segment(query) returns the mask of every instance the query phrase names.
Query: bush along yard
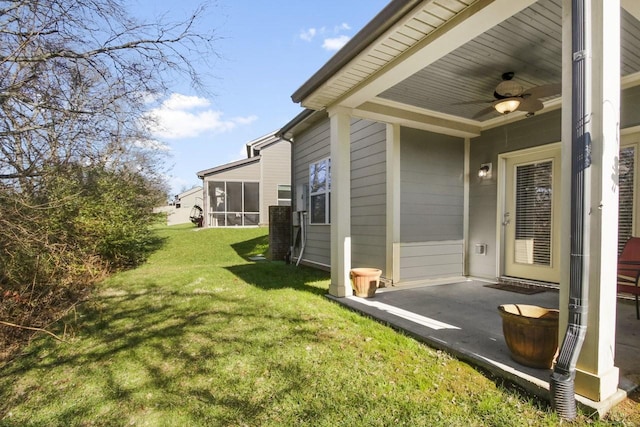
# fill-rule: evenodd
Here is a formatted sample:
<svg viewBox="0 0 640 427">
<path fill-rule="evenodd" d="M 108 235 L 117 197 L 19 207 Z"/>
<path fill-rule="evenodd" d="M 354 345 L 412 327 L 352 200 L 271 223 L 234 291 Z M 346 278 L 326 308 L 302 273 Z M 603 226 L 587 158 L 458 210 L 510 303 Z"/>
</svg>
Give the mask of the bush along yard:
<svg viewBox="0 0 640 427">
<path fill-rule="evenodd" d="M 267 229 L 196 229 L 188 225 L 155 230 L 162 243 L 142 266 L 110 277 L 99 284 L 85 302 L 79 303 L 65 318 L 48 329 L 61 339 L 39 332 L 21 352 L 1 366 L 0 382 L 0 426 L 136 425 L 141 426 L 280 426 L 285 425 L 344 426 L 542 426 L 562 423 L 545 402 L 533 399 L 440 351 L 436 351 L 373 320 L 358 315 L 324 298 L 329 284 L 328 273 L 278 262 L 250 261 L 250 257 L 267 253 Z M 638 412 L 615 409 L 606 420 L 593 420 L 582 414 L 574 425 L 638 425 Z"/>
</svg>

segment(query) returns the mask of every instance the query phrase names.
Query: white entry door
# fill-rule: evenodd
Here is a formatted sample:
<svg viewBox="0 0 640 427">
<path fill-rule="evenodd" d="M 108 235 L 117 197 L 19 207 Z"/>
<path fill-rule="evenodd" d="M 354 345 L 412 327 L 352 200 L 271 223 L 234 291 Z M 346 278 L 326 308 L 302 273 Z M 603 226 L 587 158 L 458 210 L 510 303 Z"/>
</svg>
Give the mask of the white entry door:
<svg viewBox="0 0 640 427">
<path fill-rule="evenodd" d="M 504 275 L 514 277 L 558 283 L 560 272 L 560 244 L 558 235 L 560 219 L 560 205 L 562 201 L 560 193 L 560 149 L 558 145 L 551 148 L 507 157 L 505 165 L 505 207 L 502 220 L 504 241 Z"/>
</svg>

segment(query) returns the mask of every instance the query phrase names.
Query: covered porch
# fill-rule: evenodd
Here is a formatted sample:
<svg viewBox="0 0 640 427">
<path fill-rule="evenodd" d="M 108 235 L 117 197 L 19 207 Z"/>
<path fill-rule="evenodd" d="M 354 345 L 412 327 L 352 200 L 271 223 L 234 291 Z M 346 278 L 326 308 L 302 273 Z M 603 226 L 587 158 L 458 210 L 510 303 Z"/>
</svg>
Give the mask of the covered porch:
<svg viewBox="0 0 640 427">
<path fill-rule="evenodd" d="M 331 282 L 329 293 L 345 304 L 364 304 L 351 298 L 350 271 L 357 241 L 353 219 L 352 119 L 361 119 L 385 124 L 385 204 L 385 275 L 393 284 L 401 284 L 406 236 L 413 237 L 426 220 L 408 232 L 407 203 L 400 198 L 407 182 L 402 180 L 402 158 L 417 157 L 400 154 L 407 145 L 407 128 L 458 139 L 462 145 L 461 174 L 459 220 L 455 238 L 418 242 L 438 256 L 445 255 L 440 246 L 454 247 L 462 275 L 490 279 L 506 276 L 547 281 L 560 284 L 552 306 L 560 308 L 560 343 L 569 322 L 570 231 L 573 217 L 570 212 L 572 139 L 576 119 L 571 114 L 578 91 L 588 91 L 590 136 L 585 236 L 588 243 L 583 272 L 589 285 L 588 326 L 577 369 L 576 394 L 604 405 L 617 399 L 624 387 L 619 378 L 617 332 L 615 267 L 617 257 L 621 130 L 623 138 L 640 136 L 639 96 L 640 78 L 640 10 L 637 1 L 588 1 L 590 37 L 586 51 L 572 52 L 572 4 L 570 0 L 393 1 L 291 97 L 308 109 L 327 112 L 330 123 L 331 192 L 330 250 Z M 548 232 L 546 243 L 513 229 L 518 208 L 513 201 L 526 192 L 513 188 L 521 173 L 524 179 L 548 178 L 548 183 L 535 182 L 528 191 L 531 198 L 557 197 L 546 202 L 548 217 L 543 221 Z M 584 88 L 574 88 L 572 65 L 587 58 L 590 73 Z M 474 311 L 459 305 L 451 314 L 473 326 Z M 464 281 L 426 289 L 446 296 Z M 630 208 L 631 235 L 638 235 L 635 205 Z M 509 111 L 497 108 L 503 100 L 515 97 L 517 102 Z M 515 95 L 501 89 L 500 84 L 517 80 Z M 478 169 L 486 166 L 494 174 L 477 181 Z M 478 322 L 489 335 L 496 325 Z M 458 293 L 454 296 L 464 301 L 473 294 Z M 620 114 L 621 97 L 628 108 Z"/>
<path fill-rule="evenodd" d="M 341 304 L 387 324 L 433 347 L 447 352 L 462 360 L 486 370 L 491 374 L 515 384 L 527 391 L 548 401 L 550 397 L 549 382 L 552 370 L 531 368 L 515 362 L 511 357 L 503 336 L 502 323 L 497 307 L 502 304 L 526 304 L 558 309 L 558 291 L 550 288 L 534 294 L 522 294 L 486 287 L 488 282 L 470 279 L 462 282 L 437 285 L 418 285 L 407 288 L 380 288 L 372 299 L 352 296 L 344 298 L 329 297 Z M 615 362 L 620 371 L 619 391 L 604 400 L 597 402 L 581 396 L 576 396 L 578 403 L 586 413 L 602 415 L 626 397 L 628 392 L 640 383 L 640 365 L 637 358 L 640 353 L 640 322 L 636 320 L 634 303 L 629 300 L 619 300 L 617 306 Z"/>
</svg>

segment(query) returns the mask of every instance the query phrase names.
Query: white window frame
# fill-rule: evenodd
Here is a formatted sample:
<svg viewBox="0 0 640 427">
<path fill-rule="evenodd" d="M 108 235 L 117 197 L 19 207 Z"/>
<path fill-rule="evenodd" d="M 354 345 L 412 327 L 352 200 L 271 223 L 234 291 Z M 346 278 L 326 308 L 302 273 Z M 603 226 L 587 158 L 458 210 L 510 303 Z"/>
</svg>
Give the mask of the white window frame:
<svg viewBox="0 0 640 427">
<path fill-rule="evenodd" d="M 291 184 L 278 184 L 277 187 L 277 205 L 280 206 L 291 206 L 291 197 L 292 191 Z M 290 197 L 285 199 L 286 198 L 281 198 L 279 197 L 281 188 L 285 188 L 283 187 L 287 187 L 290 195 Z"/>
<path fill-rule="evenodd" d="M 330 157 L 326 157 L 315 162 L 309 164 L 309 193 L 308 202 L 309 224 L 314 225 L 325 225 L 330 224 L 330 204 L 331 182 L 331 164 Z M 312 201 L 314 197 L 318 197 L 323 195 L 325 198 L 325 203 L 324 222 L 318 221 L 314 218 L 314 212 L 312 208 Z M 323 165 L 326 172 L 326 177 L 324 185 L 314 191 L 315 186 L 312 181 L 313 179 L 313 170 L 322 170 Z"/>
</svg>

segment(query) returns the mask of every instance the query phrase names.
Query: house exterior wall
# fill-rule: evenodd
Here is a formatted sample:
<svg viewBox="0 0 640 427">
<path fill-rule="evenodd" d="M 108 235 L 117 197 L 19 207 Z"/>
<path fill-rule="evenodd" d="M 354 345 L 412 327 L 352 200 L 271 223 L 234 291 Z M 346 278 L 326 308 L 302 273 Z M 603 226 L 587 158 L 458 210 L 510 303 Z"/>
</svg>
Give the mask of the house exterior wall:
<svg viewBox="0 0 640 427">
<path fill-rule="evenodd" d="M 176 205 L 172 205 L 155 208 L 153 212 L 162 212 L 166 214 L 167 218 L 167 225 L 171 226 L 172 225 L 182 224 L 191 222 L 190 218 L 194 206 L 197 205 L 203 208 L 202 199 L 202 187 L 195 187 L 176 196 L 179 200 L 179 207 Z"/>
<path fill-rule="evenodd" d="M 404 282 L 444 277 L 462 276 L 464 272 L 464 139 L 403 127 L 401 133 L 400 281 Z M 556 110 L 500 127 L 488 129 L 480 136 L 471 140 L 469 158 L 469 227 L 466 258 L 468 275 L 494 279 L 500 248 L 496 246 L 496 219 L 498 202 L 497 169 L 499 155 L 524 149 L 559 142 L 561 130 L 561 110 Z M 351 175 L 352 267 L 373 266 L 385 270 L 385 203 L 386 197 L 385 124 L 355 118 L 352 122 Z M 327 118 L 298 135 L 291 151 L 294 168 L 292 205 L 295 212 L 299 185 L 308 185 L 310 164 L 330 156 L 329 123 Z M 326 266 L 330 265 L 330 225 L 307 225 L 307 234 L 304 261 Z M 624 90 L 622 100 L 622 128 L 640 125 L 640 111 L 632 106 L 640 104 L 640 87 Z M 494 169 L 491 179 L 479 179 L 475 173 L 482 163 L 493 163 Z M 486 255 L 474 254 L 475 244 L 487 244 Z"/>
<path fill-rule="evenodd" d="M 386 252 L 386 125 L 381 123 L 363 120 L 354 120 L 351 124 L 351 231 L 352 267 L 367 267 L 380 268 L 385 276 Z"/>
<path fill-rule="evenodd" d="M 468 275 L 492 279 L 496 278 L 496 267 L 500 251 L 496 244 L 497 231 L 496 226 L 498 199 L 497 173 L 498 155 L 536 146 L 559 142 L 561 138 L 561 110 L 557 110 L 486 131 L 482 135 L 471 140 L 470 149 L 469 219 L 468 264 Z M 636 106 L 640 104 L 640 86 L 623 91 L 621 101 L 621 129 L 640 125 L 640 112 Z M 493 163 L 494 171 L 490 179 L 479 179 L 475 173 L 482 163 Z M 486 256 L 475 254 L 473 249 L 475 245 L 481 243 L 487 244 Z"/>
<path fill-rule="evenodd" d="M 352 267 L 373 267 L 382 269 L 384 275 L 386 242 L 386 124 L 355 119 L 351 123 L 351 215 Z M 292 148 L 292 158 L 294 163 L 293 192 L 293 210 L 296 211 L 296 199 L 301 198 L 300 189 L 309 183 L 309 165 L 330 156 L 330 137 L 329 120 L 325 119 L 300 135 L 297 135 Z M 303 256 L 304 261 L 326 266 L 330 266 L 330 225 L 309 224 L 307 216 L 306 223 L 306 245 Z M 309 201 L 305 200 L 305 210 Z"/>
<path fill-rule="evenodd" d="M 309 184 L 309 165 L 330 156 L 330 137 L 329 120 L 327 119 L 316 124 L 302 134 L 296 135 L 291 154 L 294 167 L 292 181 L 292 208 L 296 217 L 297 201 L 302 198 L 301 187 Z M 309 225 L 307 217 L 306 228 L 306 243 L 303 256 L 305 261 L 324 266 L 330 266 L 330 225 Z M 303 200 L 305 210 L 308 210 L 308 200 Z"/>
<path fill-rule="evenodd" d="M 400 282 L 447 277 L 463 275 L 463 227 L 464 205 L 464 139 L 408 128 L 402 128 L 400 148 L 401 187 L 400 206 Z"/>
<path fill-rule="evenodd" d="M 278 185 L 289 185 L 291 182 L 291 144 L 287 141 L 282 139 L 277 142 L 260 150 L 260 154 L 261 158 L 260 163 L 261 170 L 260 171 L 260 196 L 261 202 L 260 215 L 260 220 L 261 224 L 268 224 L 268 218 L 269 206 L 273 206 L 278 205 Z"/>
<path fill-rule="evenodd" d="M 498 176 L 497 171 L 498 155 L 527 148 L 548 144 L 560 141 L 561 123 L 560 116 L 562 111 L 557 110 L 551 112 L 485 131 L 481 136 L 471 140 L 470 149 L 469 212 L 468 272 L 472 276 L 496 279 L 496 263 L 501 249 L 496 246 L 496 221 L 498 197 Z M 482 163 L 492 163 L 494 169 L 490 179 L 480 179 L 476 173 Z M 473 250 L 476 244 L 487 244 L 486 255 L 475 254 Z"/>
<path fill-rule="evenodd" d="M 258 182 L 260 179 L 260 173 L 261 167 L 258 161 L 251 163 L 242 165 L 215 173 L 204 176 L 203 181 L 203 190 L 202 195 L 203 199 L 204 221 L 204 226 L 212 226 L 209 223 L 209 214 L 210 210 L 209 201 L 209 182 L 220 181 L 247 181 Z M 262 222 L 263 213 L 260 212 Z"/>
</svg>

